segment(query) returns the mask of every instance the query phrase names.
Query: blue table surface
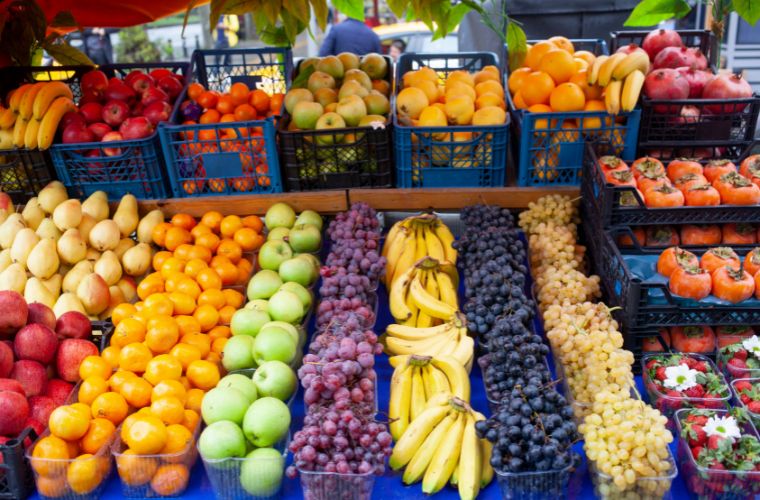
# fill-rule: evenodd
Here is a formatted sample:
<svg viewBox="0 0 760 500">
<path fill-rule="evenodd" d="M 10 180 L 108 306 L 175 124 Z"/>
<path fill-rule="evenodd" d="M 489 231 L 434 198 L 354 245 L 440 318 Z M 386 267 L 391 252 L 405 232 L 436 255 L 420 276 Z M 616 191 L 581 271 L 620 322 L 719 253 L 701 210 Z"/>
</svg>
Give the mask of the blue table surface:
<svg viewBox="0 0 760 500">
<path fill-rule="evenodd" d="M 401 480 L 401 473 L 396 473 L 389 469 L 384 476 L 376 478 L 373 493 L 374 499 L 422 499 L 428 497 L 422 493 L 420 483 L 405 487 Z M 379 419 L 384 419 L 387 414 L 392 370 L 387 355 L 377 356 L 375 367 L 379 382 Z M 178 498 L 207 500 L 212 498 L 213 490 L 199 459 L 192 471 L 190 482 L 186 491 Z M 473 363 L 473 368 L 470 375 L 471 385 L 471 403 L 474 408 L 486 415 L 490 413 L 480 370 L 477 363 Z M 386 292 L 382 284 L 377 292 L 379 299 L 378 318 L 374 329 L 379 335 L 392 320 L 389 310 Z M 123 498 L 120 482 L 115 467 L 99 499 Z M 291 426 L 291 433 L 300 429 L 304 413 L 303 390 L 299 390 L 291 408 L 293 422 Z M 579 492 L 573 492 L 569 497 L 588 499 L 595 498 L 591 481 L 586 470 L 584 456 L 582 467 L 582 481 Z M 290 480 L 285 477 L 282 490 L 282 497 L 288 499 L 304 498 L 299 479 Z M 692 498 L 679 474 L 672 483 L 671 494 L 674 499 Z M 481 492 L 478 498 L 492 500 L 503 498 L 496 479 Z M 459 498 L 456 489 L 448 486 L 434 496 L 441 499 L 452 500 Z M 640 376 L 636 376 L 636 382 L 642 395 L 646 395 Z M 308 326 L 309 335 L 313 334 L 314 326 L 313 316 Z M 582 443 L 578 443 L 575 448 L 583 456 Z M 675 440 L 671 450 L 675 456 Z M 292 461 L 292 453 L 288 457 L 288 462 Z M 39 499 L 37 494 L 30 498 Z"/>
</svg>

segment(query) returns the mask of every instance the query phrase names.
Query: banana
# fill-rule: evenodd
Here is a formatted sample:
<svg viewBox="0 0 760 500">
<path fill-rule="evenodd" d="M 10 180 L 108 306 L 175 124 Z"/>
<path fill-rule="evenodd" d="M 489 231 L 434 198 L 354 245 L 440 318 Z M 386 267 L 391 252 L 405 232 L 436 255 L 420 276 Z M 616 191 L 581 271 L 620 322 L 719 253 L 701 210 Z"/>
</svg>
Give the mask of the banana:
<svg viewBox="0 0 760 500">
<path fill-rule="evenodd" d="M 28 121 L 25 132 L 24 137 L 24 141 L 26 149 L 33 149 L 37 148 L 38 133 L 41 122 L 33 118 Z"/>
<path fill-rule="evenodd" d="M 452 283 L 453 289 L 457 290 L 459 286 L 459 275 L 457 269 L 455 265 L 449 262 L 444 262 L 439 264 L 438 271 L 446 273 L 449 277 Z"/>
<path fill-rule="evenodd" d="M 389 460 L 389 464 L 394 470 L 398 470 L 406 465 L 412 458 L 415 452 L 430 433 L 441 421 L 451 409 L 450 405 L 444 406 L 436 406 L 426 409 L 417 419 L 413 420 L 405 430 L 394 446 L 391 456 Z"/>
<path fill-rule="evenodd" d="M 45 83 L 43 88 L 38 92 L 34 101 L 32 110 L 34 118 L 41 120 L 55 100 L 60 97 L 66 97 L 73 100 L 73 94 L 69 86 L 65 83 L 58 81 Z"/>
<path fill-rule="evenodd" d="M 441 490 L 448 481 L 459 459 L 462 443 L 462 436 L 466 421 L 466 417 L 463 411 L 456 410 L 459 414 L 456 421 L 452 426 L 449 431 L 436 449 L 423 477 L 422 486 L 422 491 L 427 494 L 433 494 Z"/>
<path fill-rule="evenodd" d="M 466 401 L 470 401 L 470 392 L 471 390 L 469 378 L 463 364 L 456 359 L 450 356 L 437 356 L 430 361 L 433 367 L 443 373 L 447 380 L 452 393 L 456 396 Z"/>
<path fill-rule="evenodd" d="M 457 252 L 452 245 L 455 239 L 450 230 L 442 221 L 438 220 L 433 227 L 435 234 L 440 241 L 444 252 L 445 260 L 452 264 L 456 264 L 457 258 Z"/>
<path fill-rule="evenodd" d="M 447 273 L 439 271 L 435 273 L 435 276 L 437 283 L 441 300 L 445 303 L 455 308 L 458 308 L 458 301 L 457 292 L 454 288 L 452 281 Z"/>
<path fill-rule="evenodd" d="M 455 487 L 458 485 L 459 479 L 459 471 L 461 463 L 461 460 L 459 460 L 453 471 L 449 482 L 451 486 Z"/>
<path fill-rule="evenodd" d="M 441 300 L 439 289 L 435 275 L 437 274 L 437 270 L 428 270 L 425 284 L 425 288 L 428 293 L 435 298 Z"/>
<path fill-rule="evenodd" d="M 424 410 L 426 401 L 426 397 L 422 372 L 422 367 L 417 366 L 413 366 L 411 399 L 410 402 L 410 421 L 412 421 L 420 415 Z"/>
<path fill-rule="evenodd" d="M 386 329 L 386 333 L 390 336 L 408 340 L 419 340 L 445 333 L 449 329 L 454 327 L 452 323 L 449 322 L 426 328 L 418 328 L 395 324 L 389 324 Z"/>
<path fill-rule="evenodd" d="M 407 307 L 411 312 L 411 314 L 406 321 L 401 321 L 401 325 L 415 327 L 417 324 L 417 320 L 419 312 L 419 309 L 414 302 L 409 294 L 407 289 L 405 293 L 404 300 Z"/>
<path fill-rule="evenodd" d="M 420 368 L 423 385 L 425 397 L 425 406 L 428 399 L 438 392 L 438 389 L 436 383 L 437 381 L 433 379 L 433 369 L 429 362 Z"/>
<path fill-rule="evenodd" d="M 412 373 L 410 367 L 406 364 L 395 368 L 392 378 L 389 405 L 389 418 L 390 420 L 389 429 L 394 440 L 398 440 L 402 435 L 409 424 L 409 418 L 410 402 L 412 387 Z"/>
<path fill-rule="evenodd" d="M 425 409 L 429 409 L 433 407 L 440 407 L 444 406 L 448 407 L 453 396 L 451 393 L 446 392 L 437 394 L 427 401 Z"/>
<path fill-rule="evenodd" d="M 396 356 L 389 357 L 389 363 L 391 367 L 395 369 L 400 366 L 405 366 L 408 362 L 412 355 L 398 355 Z"/>
<path fill-rule="evenodd" d="M 484 438 L 480 440 L 482 452 L 481 453 L 481 488 L 485 488 L 492 481 L 494 473 L 493 467 L 492 467 L 490 462 L 493 446 L 491 442 Z M 475 418 L 475 422 L 486 420 L 486 417 L 482 414 L 476 411 L 473 412 Z"/>
<path fill-rule="evenodd" d="M 409 292 L 412 298 L 418 307 L 428 315 L 445 320 L 451 319 L 457 311 L 457 309 L 449 305 L 434 297 L 428 293 L 422 285 L 416 276 L 411 282 L 409 286 Z"/>
<path fill-rule="evenodd" d="M 475 418 L 472 413 L 468 412 L 462 438 L 461 453 L 459 458 L 458 483 L 458 492 L 462 500 L 474 500 L 477 496 L 480 489 L 480 485 L 482 474 L 482 453 L 481 444 L 477 436 L 475 428 Z"/>
<path fill-rule="evenodd" d="M 385 341 L 387 349 L 391 354 L 415 354 L 423 356 L 433 356 L 440 350 L 442 346 L 447 346 L 446 341 L 452 341 L 455 337 L 450 333 L 443 336 L 434 337 L 417 341 L 412 341 L 394 338 L 395 337 L 386 337 Z"/>
<path fill-rule="evenodd" d="M 429 380 L 430 392 L 427 399 L 430 400 L 435 394 L 444 393 L 452 393 L 451 388 L 447 378 L 444 373 L 433 366 L 429 364 L 429 375 L 427 375 Z"/>
<path fill-rule="evenodd" d="M 434 325 L 434 318 L 424 312 L 425 311 L 420 310 L 417 317 L 416 324 L 417 327 L 426 328 Z M 417 273 L 420 274 L 420 281 L 426 289 L 428 287 L 430 282 L 435 280 L 430 275 L 430 270 L 423 270 Z"/>
<path fill-rule="evenodd" d="M 3 110 L 0 114 L 0 129 L 11 129 L 15 123 L 16 119 L 16 113 L 14 113 L 12 109 L 8 108 Z"/>
<path fill-rule="evenodd" d="M 637 49 L 625 57 L 614 69 L 612 75 L 613 79 L 618 80 L 623 80 L 627 76 L 637 70 L 645 74 L 649 73 L 650 61 L 648 54 L 644 50 Z"/>
<path fill-rule="evenodd" d="M 404 241 L 404 247 L 400 257 L 399 257 L 394 268 L 394 273 L 390 282 L 391 287 L 395 281 L 411 267 L 413 266 L 416 261 L 414 260 L 416 245 L 415 230 L 410 230 L 407 235 Z"/>
<path fill-rule="evenodd" d="M 34 84 L 28 83 L 22 85 L 13 92 L 8 99 L 9 107 L 11 109 L 16 113 L 18 113 L 21 100 L 24 94 Z"/>
<path fill-rule="evenodd" d="M 416 268 L 410 266 L 405 272 L 392 282 L 390 286 L 389 299 L 389 305 L 391 314 L 396 320 L 401 321 L 407 320 L 413 313 L 406 304 L 406 289 L 413 276 L 416 272 Z"/>
<path fill-rule="evenodd" d="M 608 58 L 600 67 L 598 75 L 597 84 L 605 88 L 612 80 L 612 75 L 616 66 L 624 59 L 628 56 L 622 53 L 615 53 Z"/>
<path fill-rule="evenodd" d="M 395 242 L 403 226 L 401 220 L 392 225 L 388 232 L 386 236 L 385 243 L 381 251 L 381 256 L 386 257 L 387 259 L 390 246 Z"/>
<path fill-rule="evenodd" d="M 453 351 L 450 355 L 462 364 L 469 373 L 472 361 L 474 346 L 474 340 L 470 337 L 466 335 L 463 335 Z"/>
<path fill-rule="evenodd" d="M 632 111 L 635 107 L 645 80 L 645 73 L 637 69 L 636 69 L 625 78 L 620 98 L 622 111 L 627 112 Z"/>
<path fill-rule="evenodd" d="M 455 423 L 458 416 L 456 412 L 449 412 L 443 420 L 430 432 L 407 465 L 402 478 L 403 482 L 408 485 L 419 481 L 423 476 L 430 462 L 435 451 L 448 432 L 452 425 Z"/>
<path fill-rule="evenodd" d="M 604 91 L 605 103 L 607 112 L 612 115 L 617 115 L 620 111 L 620 104 L 622 85 L 622 81 L 611 81 L 606 87 Z"/>
<path fill-rule="evenodd" d="M 437 236 L 431 224 L 424 228 L 424 237 L 428 255 L 439 261 L 443 261 L 446 260 L 442 242 Z"/>
<path fill-rule="evenodd" d="M 405 227 L 399 225 L 399 230 L 390 245 L 387 240 L 382 250 L 387 250 L 386 261 L 386 265 L 385 284 L 390 285 L 394 274 L 394 270 L 405 247 L 406 237 L 409 230 Z"/>
<path fill-rule="evenodd" d="M 28 120 L 33 117 L 33 105 L 37 96 L 40 91 L 47 83 L 42 82 L 31 84 L 31 87 L 27 89 L 21 98 L 18 111 L 20 116 Z"/>
<path fill-rule="evenodd" d="M 38 134 L 38 149 L 43 150 L 48 149 L 52 144 L 58 125 L 63 115 L 67 112 L 76 110 L 76 106 L 70 98 L 66 97 L 58 97 L 53 103 L 45 114 L 41 121 Z"/>
<path fill-rule="evenodd" d="M 0 150 L 5 150 L 14 148 L 13 139 L 13 130 L 7 129 L 0 129 Z"/>
<path fill-rule="evenodd" d="M 13 142 L 14 146 L 20 148 L 24 147 L 25 142 L 24 141 L 25 136 L 25 132 L 28 122 L 29 121 L 22 118 L 23 117 L 18 116 L 15 123 L 13 133 Z"/>
<path fill-rule="evenodd" d="M 427 255 L 428 255 L 424 235 L 424 229 L 422 226 L 418 225 L 415 230 L 415 240 L 416 238 L 415 249 L 414 262 L 418 261 Z"/>
<path fill-rule="evenodd" d="M 595 59 L 594 63 L 591 67 L 590 71 L 588 71 L 588 84 L 592 85 L 596 84 L 598 79 L 598 75 L 602 65 L 610 57 L 606 55 L 600 55 Z"/>
</svg>

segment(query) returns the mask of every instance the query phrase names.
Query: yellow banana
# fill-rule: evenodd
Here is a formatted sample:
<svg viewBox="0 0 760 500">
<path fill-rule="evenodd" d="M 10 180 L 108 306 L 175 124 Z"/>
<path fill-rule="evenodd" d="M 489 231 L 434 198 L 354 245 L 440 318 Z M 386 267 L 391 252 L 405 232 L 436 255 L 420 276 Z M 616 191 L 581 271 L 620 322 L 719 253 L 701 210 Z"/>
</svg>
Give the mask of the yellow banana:
<svg viewBox="0 0 760 500">
<path fill-rule="evenodd" d="M 25 137 L 25 133 L 28 121 L 19 116 L 18 116 L 15 123 L 14 127 L 13 136 L 13 142 L 14 146 L 19 148 L 23 148 L 25 143 L 24 141 Z"/>
<path fill-rule="evenodd" d="M 440 355 L 433 358 L 431 362 L 434 368 L 444 374 L 448 382 L 448 384 L 453 395 L 465 401 L 469 401 L 471 388 L 468 374 L 464 368 L 464 364 L 453 357 L 444 355 Z"/>
<path fill-rule="evenodd" d="M 622 53 L 615 53 L 605 60 L 599 69 L 598 78 L 596 83 L 605 88 L 612 80 L 612 76 L 615 68 L 621 61 L 627 57 L 627 55 Z"/>
<path fill-rule="evenodd" d="M 444 345 L 446 340 L 453 340 L 452 334 L 446 334 L 448 335 L 433 337 L 417 341 L 412 341 L 394 338 L 395 337 L 386 337 L 385 341 L 387 349 L 390 353 L 395 355 L 400 354 L 415 354 L 423 356 L 431 356 L 439 348 Z"/>
<path fill-rule="evenodd" d="M 425 404 L 429 398 L 433 396 L 437 392 L 436 381 L 432 377 L 432 370 L 433 370 L 428 361 L 428 363 L 420 367 L 420 369 L 423 385 L 425 397 Z"/>
<path fill-rule="evenodd" d="M 387 335 L 408 340 L 418 340 L 445 333 L 448 329 L 453 328 L 453 324 L 449 322 L 427 328 L 418 328 L 395 324 L 389 324 L 386 329 Z"/>
<path fill-rule="evenodd" d="M 433 230 L 440 241 L 444 252 L 445 260 L 453 264 L 456 264 L 457 258 L 457 252 L 452 245 L 455 239 L 450 230 L 442 221 L 438 220 L 438 222 L 433 225 Z"/>
<path fill-rule="evenodd" d="M 599 72 L 603 63 L 610 57 L 606 55 L 601 55 L 596 58 L 587 75 L 588 77 L 588 84 L 593 85 L 597 83 Z"/>
<path fill-rule="evenodd" d="M 416 245 L 415 249 L 414 262 L 418 261 L 427 255 L 428 255 L 424 235 L 424 229 L 419 224 L 415 230 Z"/>
<path fill-rule="evenodd" d="M 430 225 L 424 227 L 424 237 L 428 255 L 439 261 L 445 261 L 445 255 L 442 242 L 437 236 L 432 226 Z"/>
<path fill-rule="evenodd" d="M 612 78 L 616 80 L 622 80 L 634 71 L 638 70 L 645 74 L 649 73 L 650 61 L 648 54 L 643 49 L 637 49 L 628 55 L 617 64 L 612 73 Z"/>
<path fill-rule="evenodd" d="M 33 115 L 36 119 L 41 120 L 55 100 L 60 97 L 66 97 L 73 100 L 73 94 L 69 86 L 65 83 L 58 81 L 45 83 L 41 90 L 37 94 L 33 104 Z"/>
<path fill-rule="evenodd" d="M 24 139 L 25 147 L 28 149 L 33 149 L 37 148 L 38 133 L 41 122 L 33 118 L 28 121 L 25 132 Z"/>
<path fill-rule="evenodd" d="M 16 119 L 16 113 L 14 113 L 12 109 L 8 108 L 3 110 L 0 114 L 0 129 L 11 129 L 15 123 Z"/>
<path fill-rule="evenodd" d="M 459 476 L 460 461 L 458 461 L 450 478 L 449 482 L 451 486 L 456 487 L 457 487 L 459 481 L 458 474 Z"/>
<path fill-rule="evenodd" d="M 400 321 L 400 324 L 404 326 L 416 327 L 419 311 L 419 309 L 414 302 L 408 292 L 408 287 L 405 293 L 404 300 L 407 307 L 411 313 L 409 317 L 404 321 Z"/>
<path fill-rule="evenodd" d="M 41 121 L 38 134 L 38 149 L 43 150 L 48 149 L 52 144 L 59 123 L 65 113 L 71 111 L 75 111 L 76 107 L 72 100 L 67 97 L 58 97 L 53 103 L 45 114 Z"/>
<path fill-rule="evenodd" d="M 414 454 L 412 458 L 407 465 L 402 478 L 403 482 L 408 485 L 419 481 L 423 476 L 430 462 L 435 451 L 443 440 L 451 427 L 456 421 L 458 416 L 458 412 L 450 412 L 445 417 L 428 435 Z"/>
<path fill-rule="evenodd" d="M 409 287 L 409 292 L 417 306 L 428 315 L 445 320 L 450 320 L 458 310 L 434 297 L 428 293 L 417 278 L 411 280 Z"/>
<path fill-rule="evenodd" d="M 449 354 L 462 364 L 469 373 L 472 361 L 474 346 L 474 340 L 470 337 L 464 334 L 460 339 L 454 350 Z"/>
<path fill-rule="evenodd" d="M 43 82 L 39 82 L 32 84 L 32 86 L 26 90 L 19 103 L 19 115 L 25 119 L 30 120 L 33 116 L 33 105 L 40 90 L 47 84 Z"/>
<path fill-rule="evenodd" d="M 452 284 L 453 289 L 457 291 L 459 284 L 459 275 L 457 269 L 455 265 L 447 261 L 439 264 L 438 271 L 446 273 L 449 277 Z"/>
<path fill-rule="evenodd" d="M 410 402 L 410 421 L 412 421 L 420 415 L 421 415 L 424 410 L 426 401 L 426 397 L 422 372 L 422 367 L 417 366 L 413 366 L 411 399 Z"/>
<path fill-rule="evenodd" d="M 406 364 L 397 367 L 394 371 L 391 382 L 391 388 L 389 402 L 389 429 L 394 440 L 398 440 L 402 435 L 409 424 L 409 416 L 412 386 L 412 373 L 410 367 Z"/>
<path fill-rule="evenodd" d="M 436 271 L 435 276 L 437 283 L 441 300 L 452 307 L 458 308 L 458 300 L 457 293 L 449 276 L 447 273 L 440 271 Z"/>
<path fill-rule="evenodd" d="M 645 80 L 645 73 L 637 69 L 630 73 L 625 79 L 620 98 L 622 111 L 627 112 L 632 111 L 635 107 Z"/>
<path fill-rule="evenodd" d="M 481 439 L 482 455 L 481 478 L 481 488 L 485 488 L 493 480 L 494 471 L 490 462 L 493 446 L 491 442 L 486 439 Z"/>
<path fill-rule="evenodd" d="M 392 282 L 390 286 L 389 299 L 389 305 L 392 316 L 398 321 L 402 321 L 406 320 L 411 316 L 412 312 L 406 304 L 406 291 L 413 276 L 417 271 L 415 267 L 410 267 L 405 272 Z"/>
<path fill-rule="evenodd" d="M 482 453 L 481 444 L 477 436 L 475 428 L 475 419 L 473 415 L 468 412 L 462 438 L 461 453 L 459 458 L 458 483 L 458 490 L 461 500 L 474 500 L 477 496 L 480 489 L 482 461 Z"/>
<path fill-rule="evenodd" d="M 407 235 L 404 241 L 404 247 L 400 257 L 399 257 L 394 268 L 394 273 L 390 282 L 391 285 L 405 272 L 414 265 L 415 261 L 416 239 L 414 230 L 410 230 Z M 385 285 L 389 285 L 387 281 Z"/>
<path fill-rule="evenodd" d="M 429 400 L 434 395 L 440 393 L 451 393 L 451 387 L 445 374 L 431 364 L 428 370 L 425 374 L 428 378 L 430 380 L 431 394 L 427 395 Z"/>
<path fill-rule="evenodd" d="M 450 405 L 450 401 L 453 397 L 452 393 L 445 392 L 437 394 L 428 400 L 426 404 L 426 410 L 433 407 L 438 407 L 443 406 L 447 407 Z"/>
<path fill-rule="evenodd" d="M 612 115 L 617 115 L 620 111 L 620 105 L 622 86 L 622 81 L 611 81 L 606 87 L 604 91 L 605 105 L 607 112 Z"/>
<path fill-rule="evenodd" d="M 14 148 L 13 137 L 13 130 L 7 129 L 0 129 L 0 150 L 5 150 Z"/>
<path fill-rule="evenodd" d="M 414 420 L 410 423 L 396 443 L 393 449 L 389 462 L 392 469 L 397 470 L 403 467 L 410 461 L 425 439 L 431 432 L 441 421 L 452 408 L 448 405 L 444 406 L 435 406 L 427 409 Z"/>
<path fill-rule="evenodd" d="M 429 270 L 426 272 L 427 276 L 425 286 L 426 291 L 432 296 L 440 300 L 441 298 L 439 289 L 435 275 L 437 274 L 437 270 Z"/>
<path fill-rule="evenodd" d="M 410 359 L 411 355 L 398 355 L 396 356 L 389 357 L 389 363 L 391 367 L 396 368 L 399 366 L 402 366 L 408 363 L 409 358 Z"/>
<path fill-rule="evenodd" d="M 8 104 L 10 109 L 12 109 L 16 113 L 18 113 L 21 100 L 26 91 L 34 84 L 28 83 L 22 85 L 18 88 L 10 95 Z"/>
<path fill-rule="evenodd" d="M 395 268 L 405 247 L 406 236 L 409 231 L 406 227 L 400 227 L 400 231 L 396 235 L 390 245 L 387 239 L 383 249 L 387 249 L 386 262 L 386 268 L 385 281 L 389 286 L 393 277 Z"/>
<path fill-rule="evenodd" d="M 463 411 L 453 410 L 458 412 L 457 420 L 451 427 L 435 451 L 427 468 L 422 481 L 422 491 L 427 494 L 431 495 L 439 491 L 445 486 L 458 462 L 462 444 L 462 436 L 466 421 L 466 417 Z"/>
<path fill-rule="evenodd" d="M 434 325 L 434 318 L 430 316 L 423 311 L 419 309 L 416 321 L 415 326 L 422 328 L 426 328 Z M 427 270 L 419 270 L 417 273 L 421 282 L 424 286 L 429 280 L 428 274 L 429 274 Z"/>
</svg>

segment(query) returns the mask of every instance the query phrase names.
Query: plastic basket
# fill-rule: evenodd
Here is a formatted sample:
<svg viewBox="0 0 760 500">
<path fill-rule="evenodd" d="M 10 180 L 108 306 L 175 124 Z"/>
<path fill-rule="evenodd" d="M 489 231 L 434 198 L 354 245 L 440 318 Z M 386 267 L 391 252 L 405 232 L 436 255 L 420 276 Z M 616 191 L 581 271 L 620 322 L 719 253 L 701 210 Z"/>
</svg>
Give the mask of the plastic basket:
<svg viewBox="0 0 760 500">
<path fill-rule="evenodd" d="M 699 48 L 712 66 L 716 66 L 717 53 L 713 50 L 715 38 L 711 31 L 707 30 L 675 30 L 680 34 L 685 46 Z M 635 44 L 640 47 L 644 39 L 651 31 L 649 30 L 635 30 L 631 31 L 614 31 L 610 33 L 610 52 L 614 53 L 621 47 L 631 44 Z"/>
<path fill-rule="evenodd" d="M 26 428 L 20 433 L 18 437 L 0 445 L 0 487 L 0 498 L 5 499 L 20 499 L 25 498 L 33 492 L 35 487 L 33 474 L 28 462 L 24 457 L 25 449 L 24 440 L 29 439 L 33 440 L 37 437 L 32 428 Z"/>
<path fill-rule="evenodd" d="M 298 470 L 302 489 L 305 500 L 371 500 L 375 479 L 374 470 L 364 474 L 344 474 Z"/>
<path fill-rule="evenodd" d="M 234 82 L 243 82 L 250 88 L 262 89 L 270 94 L 277 93 L 284 94 L 290 86 L 290 78 L 293 66 L 291 49 L 287 48 L 275 47 L 265 48 L 246 48 L 195 50 L 192 56 L 192 61 L 195 75 L 198 81 L 211 91 L 226 92 Z"/>
<path fill-rule="evenodd" d="M 47 153 L 37 150 L 16 149 L 12 150 L 0 151 L 0 189 L 11 197 L 14 204 L 22 204 L 27 202 L 29 198 L 36 196 L 49 182 L 56 179 L 55 173 Z"/>
<path fill-rule="evenodd" d="M 495 469 L 496 478 L 501 492 L 502 498 L 508 500 L 553 500 L 559 498 L 577 498 L 580 494 L 582 479 L 580 464 L 581 460 L 579 455 L 573 454 L 573 462 L 563 469 L 558 470 L 512 473 L 502 471 Z"/>
<path fill-rule="evenodd" d="M 741 381 L 742 382 L 748 382 L 754 386 L 760 385 L 760 378 L 743 378 L 739 379 L 735 379 L 730 382 L 730 384 L 736 403 L 735 407 L 736 405 L 744 409 L 750 417 L 751 420 L 756 428 L 760 423 L 760 413 L 755 413 L 749 410 L 742 400 L 741 401 L 740 392 L 736 388 L 736 384 Z"/>
<path fill-rule="evenodd" d="M 447 187 L 504 187 L 508 144 L 509 116 L 504 124 L 489 126 L 414 127 L 401 125 L 396 109 L 396 95 L 392 99 L 397 187 L 408 188 Z M 396 91 L 401 90 L 402 78 L 405 73 L 427 66 L 436 70 L 441 80 L 454 70 L 478 71 L 486 66 L 498 64 L 495 54 L 488 52 L 474 52 L 453 54 L 425 54 L 405 53 L 399 59 L 396 66 Z"/>
<path fill-rule="evenodd" d="M 738 368 L 728 363 L 729 359 L 723 349 L 718 349 L 716 355 L 716 365 L 720 368 L 726 379 L 730 381 L 747 378 L 754 378 L 752 379 L 760 378 L 760 368 Z"/>
<path fill-rule="evenodd" d="M 648 477 L 637 476 L 635 482 L 622 489 L 615 484 L 612 476 L 600 471 L 596 467 L 595 462 L 589 460 L 589 472 L 593 484 L 596 497 L 602 500 L 633 498 L 640 500 L 666 500 L 672 498 L 671 491 L 672 482 L 678 474 L 675 460 L 669 448 L 666 448 L 668 455 L 667 461 L 670 465 L 670 469 L 661 475 Z"/>
</svg>

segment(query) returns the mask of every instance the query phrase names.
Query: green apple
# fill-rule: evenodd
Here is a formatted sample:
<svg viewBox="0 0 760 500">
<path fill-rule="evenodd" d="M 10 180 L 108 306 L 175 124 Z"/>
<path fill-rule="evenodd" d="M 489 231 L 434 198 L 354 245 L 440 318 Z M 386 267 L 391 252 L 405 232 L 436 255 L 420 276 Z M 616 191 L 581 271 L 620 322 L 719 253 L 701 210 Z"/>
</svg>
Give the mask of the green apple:
<svg viewBox="0 0 760 500">
<path fill-rule="evenodd" d="M 280 451 L 272 448 L 257 448 L 250 452 L 246 457 L 242 464 L 240 471 L 240 481 L 241 485 L 246 492 L 256 498 L 266 498 L 274 496 L 280 488 L 283 476 L 284 460 Z"/>
<path fill-rule="evenodd" d="M 239 370 L 243 369 L 252 368 L 256 366 L 253 356 L 254 338 L 248 335 L 231 336 L 224 345 L 222 355 L 222 364 L 227 371 Z"/>
<path fill-rule="evenodd" d="M 295 293 L 285 290 L 280 290 L 273 295 L 269 300 L 269 307 L 271 318 L 277 321 L 283 321 L 294 324 L 298 324 L 304 316 L 304 305 Z"/>
<path fill-rule="evenodd" d="M 236 389 L 229 387 L 212 389 L 204 395 L 201 406 L 201 412 L 204 422 L 208 425 L 212 423 L 225 420 L 241 425 L 244 417 L 249 406 L 248 398 L 242 393 Z"/>
<path fill-rule="evenodd" d="M 198 441 L 198 447 L 200 452 L 204 459 L 218 460 L 233 457 L 243 457 L 246 453 L 246 439 L 241 428 L 236 424 L 230 421 L 222 420 L 209 424 L 202 432 Z"/>
<path fill-rule="evenodd" d="M 266 269 L 262 269 L 255 274 L 250 280 L 247 287 L 247 296 L 248 300 L 263 299 L 267 299 L 275 293 L 283 283 L 283 282 L 279 275 L 276 271 Z"/>
<path fill-rule="evenodd" d="M 278 270 L 281 263 L 289 259 L 293 256 L 292 250 L 288 243 L 282 240 L 269 240 L 263 244 L 259 250 L 259 264 L 262 269 L 276 271 Z M 256 299 L 260 297 L 252 297 Z"/>
<path fill-rule="evenodd" d="M 307 210 L 302 211 L 299 215 L 296 220 L 294 226 L 297 226 L 301 224 L 311 224 L 317 227 L 318 230 L 321 231 L 323 227 L 323 217 L 316 212 L 312 210 Z"/>
<path fill-rule="evenodd" d="M 267 361 L 278 360 L 288 364 L 292 362 L 295 357 L 298 342 L 294 342 L 292 336 L 287 332 L 278 328 L 272 327 L 261 332 L 254 340 L 253 355 L 256 362 L 259 365 Z"/>
<path fill-rule="evenodd" d="M 244 308 L 247 309 L 260 311 L 268 313 L 268 301 L 265 299 L 254 299 L 245 304 Z"/>
<path fill-rule="evenodd" d="M 317 252 L 320 248 L 322 243 L 322 238 L 320 230 L 317 226 L 310 224 L 296 224 L 290 231 L 288 242 L 293 250 L 294 252 L 305 253 Z"/>
<path fill-rule="evenodd" d="M 307 314 L 311 307 L 313 301 L 312 292 L 304 286 L 294 281 L 288 281 L 283 284 L 278 291 L 283 290 L 289 291 L 295 293 L 299 298 L 299 299 L 304 306 L 304 314 Z"/>
<path fill-rule="evenodd" d="M 256 386 L 258 393 L 263 397 L 275 397 L 283 401 L 287 401 L 295 391 L 297 382 L 296 374 L 291 367 L 280 361 L 274 360 L 262 363 L 256 370 L 253 377 L 253 381 Z"/>
<path fill-rule="evenodd" d="M 283 262 L 280 266 L 278 272 L 284 283 L 285 282 L 295 282 L 305 286 L 310 286 L 313 281 L 313 268 L 310 262 L 305 259 L 296 258 L 292 258 Z"/>
<path fill-rule="evenodd" d="M 312 283 L 317 281 L 320 272 L 321 264 L 319 260 L 315 255 L 307 253 L 303 253 L 295 256 L 294 258 L 303 259 L 310 263 L 312 267 Z"/>
<path fill-rule="evenodd" d="M 284 227 L 279 227 L 274 229 L 267 234 L 267 241 L 279 239 L 287 241 L 290 233 L 290 228 Z"/>
<path fill-rule="evenodd" d="M 232 317 L 230 325 L 230 329 L 233 336 L 242 335 L 256 336 L 263 325 L 271 321 L 269 314 L 261 311 L 243 308 L 235 312 Z"/>
<path fill-rule="evenodd" d="M 300 331 L 300 327 L 297 327 L 289 323 L 284 322 L 280 321 L 271 321 L 262 327 L 260 333 L 265 330 L 272 329 L 276 329 L 277 333 L 282 333 L 283 330 L 290 335 L 294 341 L 298 344 L 302 336 Z"/>
<path fill-rule="evenodd" d="M 243 432 L 250 443 L 257 447 L 266 447 L 271 446 L 287 435 L 291 420 L 290 411 L 286 404 L 277 398 L 269 397 L 263 397 L 251 404 L 245 414 L 243 422 Z"/>
<path fill-rule="evenodd" d="M 223 388 L 230 387 L 239 391 L 247 398 L 249 404 L 256 400 L 258 396 L 256 385 L 251 377 L 237 373 L 231 373 L 222 378 L 217 384 L 217 388 Z"/>
<path fill-rule="evenodd" d="M 273 205 L 268 209 L 265 215 L 265 225 L 270 231 L 278 227 L 285 227 L 289 228 L 293 226 L 296 218 L 295 211 L 288 204 L 280 202 Z"/>
</svg>

